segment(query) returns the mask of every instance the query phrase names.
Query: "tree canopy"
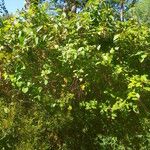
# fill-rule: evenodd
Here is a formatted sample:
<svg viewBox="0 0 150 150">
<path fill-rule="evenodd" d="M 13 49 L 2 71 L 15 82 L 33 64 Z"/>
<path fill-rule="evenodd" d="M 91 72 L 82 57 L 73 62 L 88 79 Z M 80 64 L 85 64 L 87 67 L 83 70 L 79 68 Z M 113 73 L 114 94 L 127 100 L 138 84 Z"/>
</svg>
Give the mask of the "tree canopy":
<svg viewBox="0 0 150 150">
<path fill-rule="evenodd" d="M 57 10 L 57 14 L 48 14 L 46 3 L 40 5 L 39 8 L 30 6 L 27 11 L 22 11 L 15 15 L 3 20 L 3 25 L 0 29 L 0 130 L 0 149 L 8 150 L 16 149 L 35 150 L 95 150 L 100 149 L 105 150 L 110 149 L 114 150 L 137 149 L 148 150 L 150 147 L 150 53 L 150 30 L 148 24 L 140 22 L 135 16 L 127 15 L 124 20 L 120 20 L 120 12 L 106 1 L 94 0 L 96 1 L 89 1 L 79 13 L 69 12 L 67 16 L 63 10 Z"/>
<path fill-rule="evenodd" d="M 136 4 L 135 11 L 136 14 L 140 22 L 144 22 L 148 24 L 150 24 L 150 15 L 149 17 L 150 11 L 150 1 L 148 0 L 144 0 L 140 1 L 140 2 Z"/>
</svg>

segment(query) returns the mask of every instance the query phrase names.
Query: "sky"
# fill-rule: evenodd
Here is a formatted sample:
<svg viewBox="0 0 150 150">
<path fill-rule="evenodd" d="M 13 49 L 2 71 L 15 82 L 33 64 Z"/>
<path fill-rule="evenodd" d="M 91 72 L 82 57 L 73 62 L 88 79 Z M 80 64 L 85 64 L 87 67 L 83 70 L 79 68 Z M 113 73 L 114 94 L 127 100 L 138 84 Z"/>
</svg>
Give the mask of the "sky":
<svg viewBox="0 0 150 150">
<path fill-rule="evenodd" d="M 13 12 L 17 11 L 17 9 L 21 10 L 24 6 L 24 2 L 25 4 L 24 0 L 5 0 L 6 7 L 9 13 L 15 13 Z"/>
</svg>

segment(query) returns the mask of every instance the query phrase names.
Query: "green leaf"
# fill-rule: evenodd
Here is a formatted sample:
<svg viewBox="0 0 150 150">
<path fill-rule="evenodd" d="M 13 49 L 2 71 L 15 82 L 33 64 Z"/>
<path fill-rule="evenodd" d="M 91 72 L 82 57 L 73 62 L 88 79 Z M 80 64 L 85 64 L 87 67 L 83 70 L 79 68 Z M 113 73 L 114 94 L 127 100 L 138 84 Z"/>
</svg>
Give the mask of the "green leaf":
<svg viewBox="0 0 150 150">
<path fill-rule="evenodd" d="M 40 26 L 37 28 L 37 32 L 39 32 L 43 27 L 44 26 Z"/>
<path fill-rule="evenodd" d="M 4 111 L 5 113 L 9 113 L 11 111 L 6 107 L 5 106 Z"/>
<path fill-rule="evenodd" d="M 48 84 L 48 80 L 44 80 L 44 84 L 47 85 Z"/>
<path fill-rule="evenodd" d="M 115 35 L 113 40 L 116 41 L 119 37 L 121 35 L 118 34 L 116 35 Z"/>
<path fill-rule="evenodd" d="M 145 90 L 150 92 L 150 87 L 144 87 L 144 91 Z"/>
<path fill-rule="evenodd" d="M 38 45 L 39 41 L 39 39 L 40 38 L 36 37 L 35 40 L 36 45 Z"/>
<path fill-rule="evenodd" d="M 23 87 L 22 90 L 23 93 L 27 93 L 29 89 L 27 88 L 29 87 Z"/>
</svg>

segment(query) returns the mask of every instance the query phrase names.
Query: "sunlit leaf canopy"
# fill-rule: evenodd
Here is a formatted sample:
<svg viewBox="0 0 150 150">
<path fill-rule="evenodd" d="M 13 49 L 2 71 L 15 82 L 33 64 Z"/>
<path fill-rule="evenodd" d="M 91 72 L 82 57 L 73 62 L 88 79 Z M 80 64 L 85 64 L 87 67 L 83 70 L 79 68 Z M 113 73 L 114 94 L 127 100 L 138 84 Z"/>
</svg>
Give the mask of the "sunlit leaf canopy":
<svg viewBox="0 0 150 150">
<path fill-rule="evenodd" d="M 62 7 L 58 7 L 58 3 L 52 3 L 60 9 L 52 14 L 46 11 L 51 8 L 45 3 L 32 5 L 24 10 L 10 16 L 1 18 L 2 25 L 0 29 L 0 130 L 0 149 L 9 150 L 13 149 L 22 150 L 20 149 L 30 150 L 34 149 L 41 150 L 95 150 L 100 149 L 104 150 L 109 149 L 115 150 L 136 149 L 148 150 L 150 146 L 150 45 L 150 33 L 149 24 L 141 20 L 135 12 L 134 6 L 127 10 L 126 3 L 123 3 L 123 10 L 120 2 L 117 7 L 105 1 L 91 0 L 82 9 L 82 11 L 76 13 L 70 9 L 67 11 Z M 121 14 L 124 19 L 121 19 Z"/>
</svg>

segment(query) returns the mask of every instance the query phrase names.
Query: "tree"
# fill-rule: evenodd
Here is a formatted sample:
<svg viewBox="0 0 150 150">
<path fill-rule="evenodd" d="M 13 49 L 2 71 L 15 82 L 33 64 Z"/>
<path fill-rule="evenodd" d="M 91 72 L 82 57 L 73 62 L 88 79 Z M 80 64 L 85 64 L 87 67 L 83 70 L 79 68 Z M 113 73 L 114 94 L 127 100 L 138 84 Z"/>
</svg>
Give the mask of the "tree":
<svg viewBox="0 0 150 150">
<path fill-rule="evenodd" d="M 139 1 L 137 0 L 108 0 L 108 1 L 112 7 L 116 10 L 119 15 L 120 13 L 119 17 L 120 15 L 120 21 L 124 21 L 126 19 L 125 16 L 126 12 L 128 12 L 131 8 L 135 6 L 135 4 Z"/>
<path fill-rule="evenodd" d="M 46 0 L 25 0 L 25 9 L 27 9 L 32 5 L 36 6 L 40 3 L 44 2 Z"/>
<path fill-rule="evenodd" d="M 2 0 L 0 2 L 0 14 L 4 15 L 8 14 L 8 10 L 6 9 L 5 2 L 6 1 Z"/>
<path fill-rule="evenodd" d="M 68 12 L 70 11 L 76 13 L 77 9 L 81 10 L 82 9 L 86 6 L 84 5 L 89 1 L 87 0 L 54 0 L 50 1 L 51 4 L 52 2 L 55 8 L 59 8 L 63 9 L 64 12 Z M 32 3 L 34 5 L 39 5 L 37 4 L 42 3 L 46 1 L 44 0 L 24 0 L 26 1 L 25 6 L 26 9 L 28 9 Z"/>
<path fill-rule="evenodd" d="M 150 24 L 150 0 L 143 0 L 139 2 L 134 6 L 136 6 L 134 10 L 137 17 L 138 17 L 139 21 L 145 23 Z"/>
<path fill-rule="evenodd" d="M 150 146 L 150 129 L 149 131 L 150 123 L 149 115 L 150 107 L 150 76 L 149 72 L 150 60 L 149 49 L 150 51 L 150 30 L 146 25 L 140 24 L 131 17 L 123 22 L 117 20 L 113 10 L 118 7 L 110 7 L 110 4 L 103 2 L 101 3 L 97 0 L 97 3 L 92 2 L 84 9 L 69 19 L 65 18 L 64 15 L 52 15 L 47 13 L 43 8 L 36 11 L 26 11 L 21 13 L 21 17 L 16 16 L 4 22 L 4 27 L 0 29 L 0 67 L 1 71 L 0 88 L 0 149 L 25 149 L 30 150 L 34 149 L 71 150 L 97 150 L 113 149 L 111 150 L 138 149 L 147 150 Z"/>
</svg>

